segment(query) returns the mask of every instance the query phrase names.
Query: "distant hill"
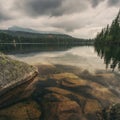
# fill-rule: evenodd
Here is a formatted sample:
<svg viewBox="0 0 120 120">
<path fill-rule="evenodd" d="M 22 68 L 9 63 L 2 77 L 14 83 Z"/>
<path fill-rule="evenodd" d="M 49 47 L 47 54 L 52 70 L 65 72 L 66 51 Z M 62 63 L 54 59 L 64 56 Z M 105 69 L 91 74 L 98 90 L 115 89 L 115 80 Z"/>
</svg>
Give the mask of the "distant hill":
<svg viewBox="0 0 120 120">
<path fill-rule="evenodd" d="M 18 27 L 20 26 L 11 26 L 13 27 L 9 27 L 8 30 L 11 31 L 20 31 L 24 32 L 37 33 L 41 33 L 39 31 L 28 28 Z"/>
<path fill-rule="evenodd" d="M 25 32 L 34 33 L 47 34 L 62 34 L 58 32 L 46 31 L 40 31 L 29 28 L 26 28 L 18 26 L 12 26 L 7 29 L 10 31 L 18 31 Z"/>
<path fill-rule="evenodd" d="M 30 33 L 30 29 L 29 32 L 27 29 L 23 31 L 21 30 L 22 31 L 12 30 L 0 30 L 0 34 L 5 34 L 10 35 L 15 37 L 19 37 L 20 39 L 20 37 L 29 38 L 39 38 L 37 37 L 42 38 L 46 38 L 51 37 L 52 38 L 56 38 L 56 37 L 60 39 L 63 38 L 74 38 L 72 36 L 65 34 L 59 34 L 55 33 L 57 34 L 51 33 L 44 33 L 32 32 L 32 29 Z"/>
<path fill-rule="evenodd" d="M 93 41 L 83 39 L 75 38 L 69 35 L 65 34 L 60 34 L 44 33 L 33 33 L 31 29 L 31 32 L 22 31 L 10 30 L 0 30 L 0 51 L 5 53 L 12 52 L 24 52 L 29 51 L 27 52 L 40 51 L 44 51 L 45 47 L 47 49 L 53 50 L 53 47 L 56 50 L 62 47 L 62 49 L 64 49 L 68 48 L 72 46 L 87 45 L 85 44 L 89 45 L 93 44 Z"/>
</svg>

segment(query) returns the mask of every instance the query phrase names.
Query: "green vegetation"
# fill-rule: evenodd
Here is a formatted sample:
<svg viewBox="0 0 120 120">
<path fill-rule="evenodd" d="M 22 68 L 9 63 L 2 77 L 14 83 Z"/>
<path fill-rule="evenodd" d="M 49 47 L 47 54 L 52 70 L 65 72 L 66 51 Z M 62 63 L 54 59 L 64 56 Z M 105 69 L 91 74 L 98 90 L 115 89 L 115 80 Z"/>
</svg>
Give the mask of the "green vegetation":
<svg viewBox="0 0 120 120">
<path fill-rule="evenodd" d="M 118 104 L 120 103 L 116 104 L 111 107 L 107 109 L 104 109 L 102 112 L 102 114 L 103 120 L 120 120 L 120 104 Z"/>
<path fill-rule="evenodd" d="M 45 48 L 49 50 L 48 51 L 51 49 L 57 50 L 62 47 L 62 49 L 64 49 L 63 46 L 67 46 L 65 47 L 68 48 L 72 46 L 75 46 L 89 44 L 93 44 L 93 41 L 81 39 L 71 37 L 71 36 L 63 34 L 46 34 L 34 33 L 24 32 L 16 31 L 0 30 L 0 51 L 5 53 L 12 52 L 24 52 L 29 51 L 27 52 L 34 51 L 43 51 Z"/>
<path fill-rule="evenodd" d="M 109 68 L 111 68 L 114 72 L 115 68 L 119 68 L 117 69 L 120 70 L 120 10 L 119 12 L 115 19 L 112 23 L 111 26 L 107 25 L 107 27 L 103 29 L 102 30 L 97 36 L 95 39 L 95 49 L 99 56 L 104 59 L 104 63 L 106 64 L 106 69 Z"/>
<path fill-rule="evenodd" d="M 110 27 L 108 24 L 107 27 L 103 29 L 102 30 L 97 36 L 95 39 L 95 44 L 100 44 L 98 43 L 103 44 L 114 44 L 112 43 L 117 44 L 119 44 L 120 42 L 120 10 L 116 18 L 115 17 L 115 21 L 114 19 Z"/>
<path fill-rule="evenodd" d="M 106 69 L 110 68 L 113 72 L 114 71 L 116 67 L 119 71 L 120 69 L 120 46 L 118 45 L 104 45 L 100 44 L 95 46 L 95 51 L 99 54 L 97 55 L 101 57 L 101 59 L 104 59 L 104 63 L 106 64 Z"/>
</svg>

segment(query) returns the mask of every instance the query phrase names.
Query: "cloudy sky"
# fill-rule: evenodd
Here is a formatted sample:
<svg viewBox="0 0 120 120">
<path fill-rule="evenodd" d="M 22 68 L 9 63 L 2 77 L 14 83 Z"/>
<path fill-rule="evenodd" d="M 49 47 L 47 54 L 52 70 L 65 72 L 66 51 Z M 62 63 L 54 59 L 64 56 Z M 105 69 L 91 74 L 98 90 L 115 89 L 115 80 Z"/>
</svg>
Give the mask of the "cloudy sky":
<svg viewBox="0 0 120 120">
<path fill-rule="evenodd" d="M 0 0 L 0 29 L 7 29 L 7 28 L 15 25 L 23 27 L 26 27 L 34 29 L 41 31 L 52 31 L 69 34 L 75 37 L 86 38 L 93 38 L 96 34 L 99 31 L 108 24 L 110 24 L 119 11 L 120 1 L 120 0 Z"/>
</svg>

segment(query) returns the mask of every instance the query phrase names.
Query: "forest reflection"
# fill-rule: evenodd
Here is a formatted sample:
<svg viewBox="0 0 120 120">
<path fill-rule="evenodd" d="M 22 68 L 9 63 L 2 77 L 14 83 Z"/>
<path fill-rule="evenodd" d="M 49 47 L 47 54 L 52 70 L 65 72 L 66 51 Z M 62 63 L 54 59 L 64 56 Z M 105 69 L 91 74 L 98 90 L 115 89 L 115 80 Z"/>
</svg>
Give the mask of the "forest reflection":
<svg viewBox="0 0 120 120">
<path fill-rule="evenodd" d="M 83 43 L 84 44 L 80 43 L 82 44 L 59 44 L 51 43 L 53 44 L 38 43 L 21 43 L 15 44 L 11 43 L 13 44 L 0 44 L 0 51 L 7 54 L 8 53 L 14 53 L 12 54 L 17 53 L 24 53 L 39 52 L 43 52 L 50 51 L 48 52 L 53 51 L 65 51 L 74 47 L 83 46 L 91 46 L 91 45 Z"/>
<path fill-rule="evenodd" d="M 104 63 L 106 64 L 106 69 L 110 69 L 108 68 L 112 69 L 113 72 L 115 69 L 116 69 L 120 71 L 120 45 L 109 45 L 103 44 L 105 45 L 101 44 L 97 45 L 99 44 L 95 45 L 95 50 L 97 53 L 99 57 L 100 55 L 101 59 L 104 59 Z"/>
</svg>

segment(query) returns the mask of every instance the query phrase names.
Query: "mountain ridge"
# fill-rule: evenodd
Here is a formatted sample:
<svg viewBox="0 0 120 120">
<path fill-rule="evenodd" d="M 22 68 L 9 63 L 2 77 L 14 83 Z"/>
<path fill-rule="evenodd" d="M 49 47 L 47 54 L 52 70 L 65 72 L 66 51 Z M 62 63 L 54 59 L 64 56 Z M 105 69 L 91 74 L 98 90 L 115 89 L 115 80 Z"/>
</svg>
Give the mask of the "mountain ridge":
<svg viewBox="0 0 120 120">
<path fill-rule="evenodd" d="M 24 32 L 34 33 L 47 34 L 65 34 L 63 33 L 56 32 L 50 31 L 41 31 L 30 28 L 29 28 L 18 26 L 15 25 L 15 26 L 8 27 L 8 30 L 11 31 L 17 31 L 21 32 L 19 31 Z"/>
</svg>

